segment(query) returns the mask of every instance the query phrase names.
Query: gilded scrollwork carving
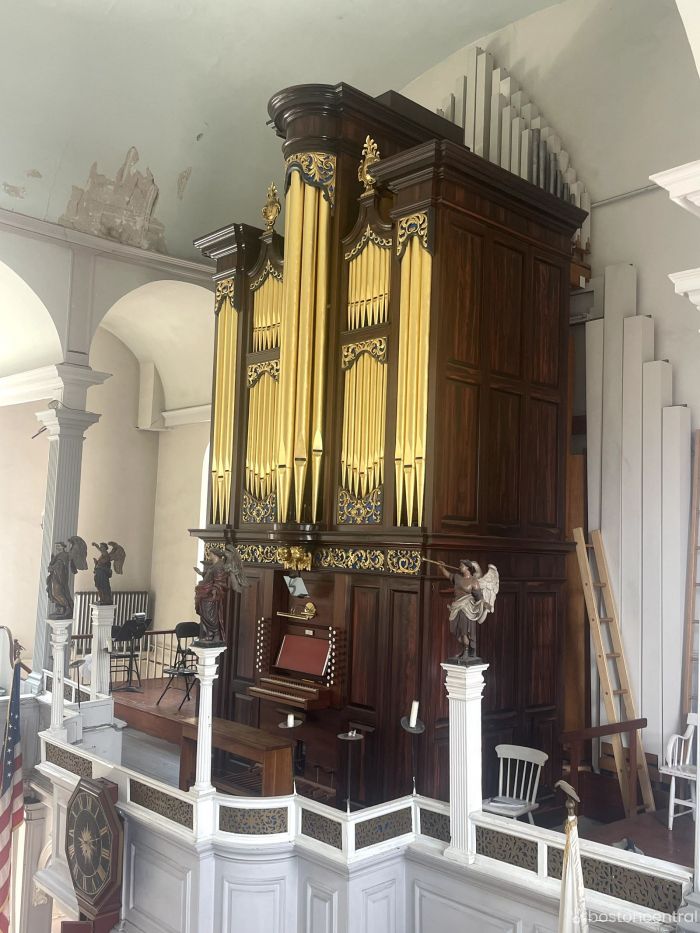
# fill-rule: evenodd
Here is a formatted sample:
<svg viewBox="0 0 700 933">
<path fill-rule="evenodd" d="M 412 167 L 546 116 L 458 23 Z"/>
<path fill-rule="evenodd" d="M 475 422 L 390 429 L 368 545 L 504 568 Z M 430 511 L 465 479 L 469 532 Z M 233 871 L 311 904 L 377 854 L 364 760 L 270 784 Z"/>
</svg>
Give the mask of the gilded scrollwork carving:
<svg viewBox="0 0 700 933">
<path fill-rule="evenodd" d="M 316 151 L 295 153 L 286 159 L 287 174 L 292 171 L 299 171 L 304 181 L 308 184 L 321 189 L 326 198 L 333 207 L 335 194 L 336 158 L 334 154 Z"/>
<path fill-rule="evenodd" d="M 368 223 L 360 238 L 349 251 L 345 253 L 344 257 L 346 261 L 350 261 L 360 254 L 370 241 L 382 249 L 390 249 L 392 241 L 390 237 L 383 237 L 374 231 Z"/>
<path fill-rule="evenodd" d="M 350 369 L 359 356 L 363 353 L 367 353 L 381 363 L 386 363 L 387 357 L 387 339 L 384 337 L 379 337 L 343 345 L 342 348 L 342 370 Z"/>
<path fill-rule="evenodd" d="M 337 518 L 338 524 L 378 524 L 382 522 L 383 506 L 383 491 L 381 486 L 374 489 L 366 495 L 361 497 L 355 497 L 346 490 L 341 488 L 338 493 L 337 510 Z"/>
<path fill-rule="evenodd" d="M 358 179 L 363 185 L 365 193 L 371 192 L 374 188 L 376 181 L 370 171 L 371 166 L 380 161 L 379 150 L 376 142 L 368 135 L 367 136 L 362 151 L 362 159 L 358 171 Z"/>
<path fill-rule="evenodd" d="M 396 245 L 396 253 L 400 257 L 406 244 L 411 237 L 415 236 L 419 237 L 425 250 L 429 250 L 429 227 L 428 214 L 425 212 L 418 212 L 399 219 L 397 224 Z"/>
<path fill-rule="evenodd" d="M 247 370 L 247 384 L 249 388 L 255 385 L 259 380 L 263 374 L 267 373 L 275 382 L 279 382 L 280 364 L 280 360 L 269 360 L 250 364 Z"/>
<path fill-rule="evenodd" d="M 276 494 L 274 490 L 264 499 L 257 499 L 244 490 L 243 495 L 241 511 L 241 521 L 244 523 L 256 524 L 267 523 L 272 523 L 277 521 L 277 509 Z"/>
<path fill-rule="evenodd" d="M 250 285 L 250 290 L 255 291 L 260 288 L 269 277 L 272 277 L 281 282 L 283 278 L 282 272 L 273 266 L 268 258 L 261 273 Z"/>
<path fill-rule="evenodd" d="M 217 312 L 226 298 L 230 300 L 232 306 L 236 309 L 235 296 L 235 277 L 227 277 L 216 282 L 215 291 L 215 308 Z"/>
<path fill-rule="evenodd" d="M 296 571 L 311 570 L 312 560 L 312 554 L 305 548 L 298 546 L 277 547 L 277 561 L 287 570 Z"/>
<path fill-rule="evenodd" d="M 421 553 L 418 549 L 400 548 L 389 548 L 387 551 L 387 566 L 390 573 L 402 575 L 418 575 L 421 569 L 422 559 Z"/>
<path fill-rule="evenodd" d="M 259 564 L 278 564 L 278 548 L 276 545 L 240 544 L 237 548 L 241 558 L 244 563 Z"/>
<path fill-rule="evenodd" d="M 267 192 L 267 199 L 261 211 L 261 213 L 265 221 L 265 228 L 267 232 L 272 230 L 281 210 L 281 203 L 279 199 L 276 185 L 272 182 L 269 186 Z"/>
</svg>

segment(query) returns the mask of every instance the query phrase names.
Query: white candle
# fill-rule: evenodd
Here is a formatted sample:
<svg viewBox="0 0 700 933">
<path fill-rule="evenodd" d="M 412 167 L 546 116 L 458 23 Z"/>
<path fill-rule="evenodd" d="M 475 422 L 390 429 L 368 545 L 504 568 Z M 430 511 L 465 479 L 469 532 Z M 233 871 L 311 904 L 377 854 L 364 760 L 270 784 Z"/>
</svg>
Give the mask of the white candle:
<svg viewBox="0 0 700 933">
<path fill-rule="evenodd" d="M 295 718 L 293 713 L 289 713 L 287 716 L 287 726 L 291 728 L 292 727 L 294 727 L 295 723 Z"/>
<path fill-rule="evenodd" d="M 419 700 L 415 700 L 412 702 L 409 721 L 409 727 L 413 728 L 416 726 L 418 714 L 419 704 Z"/>
</svg>

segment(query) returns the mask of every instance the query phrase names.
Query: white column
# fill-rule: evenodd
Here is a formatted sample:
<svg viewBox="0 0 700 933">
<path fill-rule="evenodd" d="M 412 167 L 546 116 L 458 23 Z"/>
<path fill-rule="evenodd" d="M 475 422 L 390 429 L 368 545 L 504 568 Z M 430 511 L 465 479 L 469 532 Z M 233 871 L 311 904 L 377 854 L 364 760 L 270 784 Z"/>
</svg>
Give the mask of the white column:
<svg viewBox="0 0 700 933">
<path fill-rule="evenodd" d="M 219 655 L 226 649 L 225 645 L 208 646 L 194 641 L 190 647 L 198 657 L 197 670 L 197 677 L 200 682 L 196 762 L 196 782 L 191 790 L 196 794 L 205 794 L 213 791 L 211 780 L 212 718 L 212 700 L 213 682 L 217 676 Z"/>
<path fill-rule="evenodd" d="M 642 664 L 642 482 L 643 364 L 653 360 L 654 344 L 654 322 L 651 317 L 637 315 L 624 319 L 622 427 L 621 496 L 621 579 L 619 611 L 622 635 L 634 699 L 639 711 L 641 702 Z"/>
<path fill-rule="evenodd" d="M 69 631 L 74 619 L 48 619 L 47 623 L 51 630 L 51 643 L 53 659 L 53 672 L 50 733 L 65 742 L 67 738 L 67 732 L 63 725 L 64 717 L 64 678 L 66 645 L 69 641 Z"/>
<path fill-rule="evenodd" d="M 109 691 L 110 675 L 110 654 L 108 650 L 108 643 L 111 637 L 111 631 L 115 619 L 116 605 L 91 605 L 92 637 L 90 695 L 92 700 L 96 699 L 98 694 L 108 695 Z"/>
<path fill-rule="evenodd" d="M 670 362 L 659 360 L 643 364 L 643 431 L 642 476 L 642 688 L 638 710 L 649 722 L 644 734 L 645 751 L 663 757 L 666 739 L 662 725 L 662 680 L 659 669 L 663 651 L 662 613 L 663 609 L 662 589 L 660 582 L 662 563 L 662 411 L 672 403 L 672 368 Z"/>
<path fill-rule="evenodd" d="M 483 673 L 489 665 L 485 664 L 460 665 L 442 662 L 449 704 L 450 805 L 450 818 L 451 840 L 450 845 L 445 851 L 445 856 L 460 861 L 473 862 L 476 852 L 475 828 L 470 818 L 471 813 L 481 810 L 482 796 L 481 702 L 485 683 Z"/>
<path fill-rule="evenodd" d="M 601 530 L 607 558 L 613 592 L 618 608 L 620 604 L 622 439 L 623 357 L 623 319 L 636 314 L 636 268 L 629 263 L 605 267 L 603 389 L 602 412 L 601 501 Z"/>
<path fill-rule="evenodd" d="M 671 406 L 663 409 L 662 500 L 662 559 L 661 570 L 662 610 L 661 625 L 663 634 L 661 655 L 659 662 L 662 684 L 662 725 L 664 740 L 685 728 L 685 723 L 681 724 L 681 692 L 684 634 L 685 588 L 690 510 L 691 462 L 691 410 L 684 406 Z"/>
<path fill-rule="evenodd" d="M 87 411 L 64 408 L 56 401 L 50 409 L 37 413 L 38 420 L 45 427 L 49 442 L 46 495 L 43 522 L 43 532 L 38 601 L 33 659 L 33 670 L 35 677 L 40 675 L 42 669 L 47 667 L 50 655 L 45 621 L 48 614 L 48 599 L 46 591 L 46 579 L 52 550 L 56 543 L 77 534 L 82 455 L 84 431 L 99 419 L 100 415 Z"/>
<path fill-rule="evenodd" d="M 18 893 L 18 913 L 15 913 L 17 933 L 50 933 L 52 916 L 52 901 L 34 884 L 34 875 L 39 865 L 39 860 L 47 838 L 47 822 L 48 810 L 42 802 L 30 799 L 25 801 L 24 841 L 20 885 Z"/>
</svg>

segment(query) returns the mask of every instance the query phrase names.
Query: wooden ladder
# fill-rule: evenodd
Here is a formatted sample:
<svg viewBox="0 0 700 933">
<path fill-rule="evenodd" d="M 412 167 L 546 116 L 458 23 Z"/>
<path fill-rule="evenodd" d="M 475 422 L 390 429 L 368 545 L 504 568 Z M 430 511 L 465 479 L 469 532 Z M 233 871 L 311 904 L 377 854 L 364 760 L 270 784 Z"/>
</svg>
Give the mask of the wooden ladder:
<svg viewBox="0 0 700 933">
<path fill-rule="evenodd" d="M 685 618 L 682 683 L 682 708 L 684 719 L 690 713 L 697 711 L 697 694 L 698 684 L 694 682 L 694 674 L 697 668 L 697 658 L 699 645 L 698 630 L 697 595 L 700 584 L 698 577 L 698 558 L 700 554 L 699 526 L 700 520 L 700 431 L 695 430 L 693 440 L 693 455 L 691 501 L 686 579 L 685 608 Z"/>
<path fill-rule="evenodd" d="M 582 528 L 574 528 L 574 537 L 582 584 L 607 719 L 610 724 L 638 718 L 630 683 L 623 648 L 618 617 L 600 530 L 591 531 L 591 544 L 586 544 Z M 627 765 L 621 735 L 611 735 L 614 757 L 625 813 L 632 816 L 628 790 Z M 640 733 L 638 733 L 636 764 L 644 809 L 648 811 L 656 810 L 646 759 Z M 593 551 L 596 576 L 589 556 Z M 600 596 L 605 615 L 599 613 Z M 619 698 L 620 714 L 615 702 Z"/>
</svg>

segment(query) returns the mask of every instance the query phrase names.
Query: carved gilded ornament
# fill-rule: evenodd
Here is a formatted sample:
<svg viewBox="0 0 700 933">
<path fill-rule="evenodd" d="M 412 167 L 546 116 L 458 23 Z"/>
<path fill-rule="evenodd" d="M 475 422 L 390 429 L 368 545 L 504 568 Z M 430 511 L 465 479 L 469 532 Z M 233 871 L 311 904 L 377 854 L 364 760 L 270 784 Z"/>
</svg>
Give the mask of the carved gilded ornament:
<svg viewBox="0 0 700 933">
<path fill-rule="evenodd" d="M 281 203 L 278 196 L 278 192 L 275 184 L 271 183 L 268 188 L 267 193 L 267 200 L 261 211 L 261 213 L 265 221 L 265 231 L 271 231 L 281 211 Z"/>
<path fill-rule="evenodd" d="M 251 524 L 272 523 L 277 522 L 277 509 L 276 492 L 272 491 L 265 499 L 257 499 L 245 490 L 243 494 L 241 513 L 241 519 L 243 523 Z"/>
<path fill-rule="evenodd" d="M 249 388 L 255 385 L 259 380 L 263 374 L 267 373 L 275 382 L 279 382 L 280 366 L 280 360 L 268 360 L 260 362 L 249 364 L 247 371 L 247 384 Z"/>
<path fill-rule="evenodd" d="M 230 300 L 232 306 L 235 308 L 235 277 L 230 277 L 216 281 L 215 296 L 215 309 L 218 311 L 226 297 Z"/>
<path fill-rule="evenodd" d="M 360 238 L 355 244 L 344 256 L 345 260 L 349 261 L 359 255 L 370 241 L 383 249 L 391 249 L 391 238 L 386 238 L 381 236 L 374 231 L 368 223 Z"/>
<path fill-rule="evenodd" d="M 260 564 L 278 564 L 278 547 L 275 545 L 259 545 L 255 544 L 249 545 L 242 545 L 237 545 L 238 551 L 244 563 Z"/>
<path fill-rule="evenodd" d="M 282 280 L 282 272 L 274 268 L 270 260 L 267 260 L 265 265 L 260 275 L 250 285 L 250 290 L 255 291 L 271 276 L 281 282 Z"/>
<path fill-rule="evenodd" d="M 358 171 L 358 179 L 363 185 L 365 194 L 373 190 L 376 182 L 370 171 L 371 166 L 380 161 L 378 147 L 375 141 L 368 135 L 365 141 L 362 152 L 362 159 Z"/>
<path fill-rule="evenodd" d="M 381 363 L 386 363 L 387 357 L 387 341 L 385 337 L 379 337 L 348 344 L 342 345 L 342 369 L 346 370 L 352 367 L 355 362 L 362 353 L 367 353 Z"/>
<path fill-rule="evenodd" d="M 278 547 L 277 552 L 277 557 L 278 561 L 285 569 L 294 571 L 311 570 L 312 556 L 311 552 L 302 547 L 296 546 L 290 546 L 286 547 Z"/>
<path fill-rule="evenodd" d="M 336 158 L 334 154 L 315 151 L 311 152 L 300 152 L 288 157 L 286 161 L 287 169 L 287 175 L 293 170 L 299 171 L 304 182 L 308 184 L 321 189 L 327 201 L 333 206 L 335 196 Z"/>
<path fill-rule="evenodd" d="M 363 497 L 355 497 L 346 490 L 341 488 L 338 493 L 337 510 L 337 518 L 338 524 L 379 524 L 382 520 L 382 507 L 383 492 L 382 487 L 377 487 Z"/>
<path fill-rule="evenodd" d="M 418 212 L 399 219 L 397 224 L 396 247 L 396 252 L 400 257 L 407 241 L 414 236 L 418 236 L 421 240 L 423 247 L 428 251 L 428 239 L 429 229 L 428 216 L 426 212 Z"/>
</svg>

